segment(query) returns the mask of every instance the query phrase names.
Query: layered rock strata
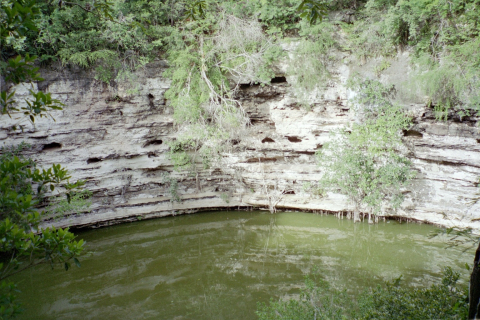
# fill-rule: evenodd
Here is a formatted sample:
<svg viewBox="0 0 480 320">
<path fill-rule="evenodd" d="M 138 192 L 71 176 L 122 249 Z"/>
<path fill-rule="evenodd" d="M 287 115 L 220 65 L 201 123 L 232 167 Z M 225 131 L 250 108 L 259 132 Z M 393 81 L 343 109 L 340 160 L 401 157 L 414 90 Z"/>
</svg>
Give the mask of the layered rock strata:
<svg viewBox="0 0 480 320">
<path fill-rule="evenodd" d="M 250 117 L 251 125 L 243 138 L 233 142 L 231 147 L 210 169 L 198 169 L 196 173 L 175 172 L 168 155 L 168 143 L 175 140 L 177 132 L 172 115 L 172 111 L 164 97 L 170 82 L 161 76 L 167 66 L 164 61 L 157 61 L 138 74 L 137 83 L 120 83 L 109 86 L 96 81 L 91 74 L 80 70 L 66 69 L 43 71 L 46 81 L 36 84 L 37 89 L 48 92 L 65 103 L 65 110 L 51 113 L 55 120 L 38 118 L 34 126 L 25 122 L 23 131 L 8 129 L 15 120 L 2 118 L 0 140 L 7 146 L 25 141 L 32 145 L 30 156 L 43 166 L 60 163 L 72 172 L 72 180 L 83 179 L 93 194 L 90 212 L 57 217 L 45 222 L 45 225 L 68 226 L 99 226 L 126 221 L 195 212 L 203 210 L 266 207 L 270 201 L 276 201 L 279 209 L 322 211 L 345 213 L 353 209 L 344 196 L 331 193 L 322 197 L 315 196 L 308 187 L 317 181 L 322 171 L 315 162 L 315 152 L 328 140 L 331 131 L 355 121 L 351 106 L 351 98 L 356 94 L 346 89 L 346 80 L 355 71 L 368 76 L 369 65 L 361 66 L 345 57 L 332 67 L 332 79 L 319 86 L 319 97 L 308 111 L 299 105 L 290 85 L 291 80 L 280 67 L 270 86 L 242 84 L 237 96 Z M 401 101 L 409 110 L 414 120 L 414 126 L 404 133 L 404 141 L 418 175 L 405 193 L 406 199 L 399 211 L 387 214 L 441 225 L 480 228 L 480 204 L 468 204 L 479 190 L 477 186 L 480 175 L 480 132 L 477 118 L 454 119 L 444 122 L 435 120 L 432 110 L 422 103 L 407 100 Z M 383 82 L 396 84 L 404 80 L 409 58 L 400 54 L 380 77 Z M 172 191 L 169 184 L 174 180 L 179 183 L 177 192 L 182 202 L 172 202 Z M 17 86 L 17 100 L 28 95 L 27 86 Z"/>
</svg>

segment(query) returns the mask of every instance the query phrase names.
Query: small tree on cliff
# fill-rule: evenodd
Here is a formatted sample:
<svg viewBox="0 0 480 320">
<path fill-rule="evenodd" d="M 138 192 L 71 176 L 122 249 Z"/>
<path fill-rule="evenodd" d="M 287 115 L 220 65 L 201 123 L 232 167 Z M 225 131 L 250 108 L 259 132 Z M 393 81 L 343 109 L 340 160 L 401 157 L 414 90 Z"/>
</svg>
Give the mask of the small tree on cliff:
<svg viewBox="0 0 480 320">
<path fill-rule="evenodd" d="M 316 153 L 319 163 L 323 170 L 323 175 L 319 183 L 320 187 L 326 191 L 338 192 L 347 196 L 354 203 L 354 220 L 358 222 L 361 209 L 369 213 L 369 223 L 373 215 L 380 213 L 383 205 L 388 205 L 396 209 L 403 200 L 401 190 L 414 175 L 409 160 L 398 152 L 402 147 L 401 132 L 410 126 L 410 121 L 405 115 L 401 107 L 392 104 L 385 93 L 389 90 L 376 81 L 366 81 L 353 84 L 360 93 L 356 101 L 366 106 L 356 109 L 359 123 L 355 123 L 348 129 L 344 129 L 334 133 L 332 140 Z"/>
</svg>

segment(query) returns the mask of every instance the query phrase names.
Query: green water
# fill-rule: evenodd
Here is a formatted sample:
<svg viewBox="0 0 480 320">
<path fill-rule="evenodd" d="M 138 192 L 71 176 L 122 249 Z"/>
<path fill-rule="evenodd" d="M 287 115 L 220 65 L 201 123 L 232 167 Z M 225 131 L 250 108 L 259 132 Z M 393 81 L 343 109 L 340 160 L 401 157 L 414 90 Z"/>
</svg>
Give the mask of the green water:
<svg viewBox="0 0 480 320">
<path fill-rule="evenodd" d="M 256 302 L 298 293 L 304 277 L 315 265 L 327 281 L 337 288 L 345 288 L 352 293 L 402 275 L 406 282 L 423 286 L 440 280 L 442 266 L 451 266 L 462 273 L 462 278 L 467 279 L 469 273 L 462 267 L 473 259 L 473 252 L 462 253 L 459 248 L 447 249 L 443 238 L 428 239 L 428 234 L 436 228 L 428 225 L 389 222 L 371 226 L 367 224 L 307 213 L 281 213 L 274 215 L 263 212 L 214 212 L 137 222 L 82 232 L 78 235 L 87 241 L 90 255 L 81 259 L 82 268 L 73 267 L 68 273 L 60 268 L 52 270 L 46 265 L 23 273 L 14 280 L 19 282 L 20 298 L 26 310 L 21 319 L 255 319 Z"/>
</svg>

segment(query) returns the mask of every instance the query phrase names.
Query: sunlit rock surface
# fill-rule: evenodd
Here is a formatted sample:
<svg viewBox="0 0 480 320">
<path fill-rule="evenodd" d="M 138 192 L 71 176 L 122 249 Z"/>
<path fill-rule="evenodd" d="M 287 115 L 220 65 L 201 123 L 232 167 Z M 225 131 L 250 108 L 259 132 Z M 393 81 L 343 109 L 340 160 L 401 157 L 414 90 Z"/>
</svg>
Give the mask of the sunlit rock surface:
<svg viewBox="0 0 480 320">
<path fill-rule="evenodd" d="M 133 83 L 113 83 L 106 85 L 94 79 L 92 74 L 80 70 L 68 69 L 44 71 L 42 75 L 46 80 L 36 85 L 41 90 L 48 92 L 65 103 L 64 111 L 51 112 L 54 119 L 37 119 L 34 126 L 24 120 L 24 131 L 7 129 L 20 119 L 14 115 L 12 120 L 2 116 L 0 140 L 5 146 L 25 141 L 33 146 L 30 156 L 43 166 L 59 163 L 68 168 L 72 174 L 72 180 L 83 179 L 87 181 L 86 187 L 93 192 L 93 202 L 90 212 L 62 217 L 45 222 L 46 225 L 67 226 L 99 226 L 126 221 L 222 208 L 247 208 L 253 206 L 267 207 L 268 201 L 264 186 L 269 186 L 271 196 L 284 190 L 288 192 L 279 199 L 277 208 L 338 212 L 347 212 L 352 209 L 345 197 L 331 193 L 320 199 L 304 188 L 318 180 L 322 170 L 316 164 L 314 153 L 329 139 L 330 132 L 354 121 L 351 99 L 356 94 L 346 89 L 346 81 L 355 71 L 367 77 L 375 77 L 370 66 L 344 55 L 330 69 L 333 76 L 328 82 L 318 85 L 319 97 L 309 112 L 300 106 L 285 75 L 286 66 L 279 65 L 277 76 L 270 86 L 243 85 L 236 96 L 250 116 L 251 122 L 247 135 L 232 145 L 210 169 L 203 169 L 199 163 L 197 173 L 175 172 L 168 156 L 168 143 L 175 140 L 176 132 L 172 116 L 173 112 L 164 97 L 170 82 L 161 76 L 167 67 L 165 61 L 155 61 L 138 74 L 138 79 Z M 480 228 L 480 204 L 468 204 L 478 191 L 477 183 L 480 176 L 480 135 L 477 118 L 471 117 L 458 121 L 443 122 L 435 120 L 431 109 L 419 101 L 410 100 L 400 95 L 399 102 L 406 106 L 414 119 L 414 126 L 405 133 L 404 141 L 418 175 L 405 194 L 406 198 L 400 210 L 386 214 L 443 225 Z M 380 81 L 398 85 L 404 81 L 408 72 L 408 55 L 401 53 L 379 77 Z M 171 202 L 172 197 L 163 178 L 165 172 L 178 181 L 181 202 Z M 28 95 L 28 86 L 17 86 L 17 100 Z"/>
</svg>

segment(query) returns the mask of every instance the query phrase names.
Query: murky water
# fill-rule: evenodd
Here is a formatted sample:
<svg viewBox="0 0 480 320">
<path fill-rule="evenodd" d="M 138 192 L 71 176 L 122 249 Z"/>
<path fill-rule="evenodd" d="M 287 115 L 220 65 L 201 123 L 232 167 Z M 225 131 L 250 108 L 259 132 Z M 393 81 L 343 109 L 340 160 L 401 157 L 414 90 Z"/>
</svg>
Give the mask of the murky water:
<svg viewBox="0 0 480 320">
<path fill-rule="evenodd" d="M 371 226 L 365 223 L 355 224 L 351 221 L 307 213 L 281 213 L 274 215 L 263 212 L 214 212 L 137 222 L 83 232 L 78 235 L 87 241 L 90 256 L 81 258 L 82 268 L 73 267 L 67 272 L 60 268 L 52 270 L 46 265 L 23 273 L 14 280 L 19 282 L 20 298 L 26 310 L 21 319 L 255 319 L 256 303 L 298 292 L 303 283 L 303 277 L 315 266 L 333 286 L 355 292 L 402 275 L 406 282 L 423 286 L 440 280 L 442 266 L 451 266 L 462 273 L 463 278 L 467 279 L 468 273 L 463 266 L 474 258 L 471 250 L 463 254 L 459 248 L 447 249 L 443 238 L 428 239 L 428 234 L 436 228 L 428 225 L 389 222 Z"/>
</svg>

